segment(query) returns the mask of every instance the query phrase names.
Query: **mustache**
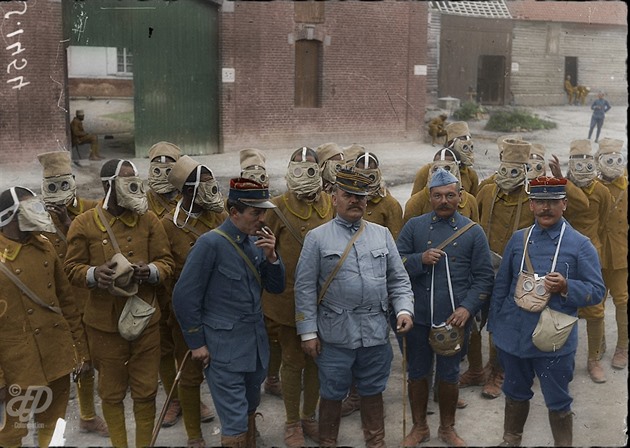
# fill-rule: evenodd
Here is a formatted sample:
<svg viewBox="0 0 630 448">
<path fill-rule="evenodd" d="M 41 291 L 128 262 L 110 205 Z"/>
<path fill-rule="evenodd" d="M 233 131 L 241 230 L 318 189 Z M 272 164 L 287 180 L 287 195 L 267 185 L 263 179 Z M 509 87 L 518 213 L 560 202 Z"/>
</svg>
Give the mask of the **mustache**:
<svg viewBox="0 0 630 448">
<path fill-rule="evenodd" d="M 554 216 L 553 213 L 549 212 L 542 212 L 537 215 L 540 217 L 552 217 Z"/>
</svg>

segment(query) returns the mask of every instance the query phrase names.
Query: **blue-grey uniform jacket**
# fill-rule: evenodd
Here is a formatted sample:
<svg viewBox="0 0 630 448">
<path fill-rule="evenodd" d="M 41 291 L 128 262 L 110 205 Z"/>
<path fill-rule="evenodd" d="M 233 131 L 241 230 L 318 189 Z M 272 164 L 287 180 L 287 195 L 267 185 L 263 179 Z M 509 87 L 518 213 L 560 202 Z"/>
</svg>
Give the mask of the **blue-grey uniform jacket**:
<svg viewBox="0 0 630 448">
<path fill-rule="evenodd" d="M 548 230 L 535 225 L 530 237 L 528 251 L 535 273 L 542 276 L 550 272 L 561 229 L 562 223 L 566 221 L 566 228 L 561 243 L 555 271 L 560 273 L 567 279 L 568 291 L 566 299 L 557 293 L 552 294 L 548 304 L 550 308 L 575 317 L 579 307 L 595 305 L 601 302 L 605 291 L 598 254 L 589 239 L 572 228 L 564 218 Z M 507 353 L 523 358 L 566 355 L 576 351 L 578 340 L 578 329 L 576 324 L 563 347 L 554 352 L 542 352 L 532 343 L 532 335 L 541 314 L 527 311 L 517 306 L 514 300 L 515 289 L 520 269 L 524 246 L 524 239 L 529 227 L 516 232 L 508 242 L 496 279 L 491 301 L 488 330 L 493 333 L 494 344 Z"/>
<path fill-rule="evenodd" d="M 255 239 L 238 230 L 228 218 L 219 228 L 239 244 L 249 238 L 253 263 L 260 274 L 262 286 L 258 282 L 252 271 L 230 242 L 216 232 L 210 231 L 201 236 L 190 251 L 179 279 L 173 291 L 173 308 L 189 348 L 194 349 L 207 345 L 211 358 L 211 362 L 224 364 L 226 370 L 237 372 L 255 372 L 258 355 L 263 366 L 267 365 L 269 357 L 269 345 L 261 305 L 262 288 L 273 293 L 281 293 L 285 286 L 285 271 L 283 263 L 272 264 L 267 261 L 262 250 L 254 246 Z"/>
<path fill-rule="evenodd" d="M 397 246 L 411 280 L 415 299 L 415 314 L 414 323 L 426 326 L 431 326 L 431 310 L 430 305 L 432 269 L 433 265 L 422 264 L 422 253 L 437 246 L 471 221 L 458 212 L 448 219 L 442 219 L 436 216 L 435 211 L 426 214 L 410 219 L 403 228 L 397 241 Z M 474 225 L 441 250 L 447 253 L 454 298 L 455 307 L 465 307 L 473 317 L 488 301 L 492 290 L 494 276 L 488 243 L 482 228 L 478 225 Z M 448 288 L 446 268 L 446 257 L 442 257 L 435 266 L 434 281 L 434 311 L 433 324 L 439 325 L 445 322 L 453 311 Z"/>
<path fill-rule="evenodd" d="M 365 228 L 354 244 L 342 266 L 331 283 L 321 303 L 317 304 L 320 289 L 336 266 L 354 233 L 353 225 L 338 217 L 310 231 L 306 236 L 296 270 L 295 290 L 297 334 L 316 333 L 322 341 L 343 348 L 352 349 L 382 345 L 388 342 L 389 328 L 387 317 L 390 299 L 395 313 L 406 311 L 413 316 L 413 297 L 408 276 L 405 270 L 391 234 L 386 227 L 363 220 Z"/>
</svg>

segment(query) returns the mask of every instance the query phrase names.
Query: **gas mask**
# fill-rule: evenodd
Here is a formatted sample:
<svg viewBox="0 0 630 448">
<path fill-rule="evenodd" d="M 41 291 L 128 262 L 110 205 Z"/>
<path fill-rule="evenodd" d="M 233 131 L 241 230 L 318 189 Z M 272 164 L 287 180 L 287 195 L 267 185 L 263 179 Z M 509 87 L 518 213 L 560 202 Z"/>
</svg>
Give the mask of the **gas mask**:
<svg viewBox="0 0 630 448">
<path fill-rule="evenodd" d="M 10 190 L 13 201 L 13 205 L 4 210 L 0 211 L 0 227 L 3 227 L 10 223 L 17 215 L 19 230 L 23 232 L 41 232 L 56 233 L 56 228 L 49 213 L 46 209 L 43 201 L 36 197 L 35 193 L 29 189 L 25 189 L 34 195 L 19 202 L 14 186 Z"/>
<path fill-rule="evenodd" d="M 74 176 L 70 174 L 45 178 L 43 179 L 41 189 L 44 202 L 57 205 L 66 205 L 75 199 L 76 195 L 76 182 Z"/>
<path fill-rule="evenodd" d="M 441 160 L 432 162 L 430 169 L 427 182 L 427 186 L 430 185 L 432 177 L 439 168 L 441 168 L 449 172 L 454 175 L 458 179 L 461 185 L 461 175 L 459 169 L 459 164 L 455 161 Z"/>
<path fill-rule="evenodd" d="M 599 170 L 605 178 L 610 179 L 615 179 L 623 175 L 625 171 L 626 166 L 625 159 L 623 155 L 619 153 L 607 153 L 599 156 L 597 160 Z"/>
<path fill-rule="evenodd" d="M 526 176 L 526 166 L 520 163 L 502 162 L 496 175 L 495 182 L 501 190 L 508 192 L 515 190 L 520 186 L 525 184 Z"/>
<path fill-rule="evenodd" d="M 161 162 L 151 162 L 149 166 L 149 170 L 148 185 L 153 191 L 159 194 L 164 194 L 172 192 L 176 189 L 173 185 L 169 183 L 167 179 L 173 165 L 173 163 Z"/>
<path fill-rule="evenodd" d="M 261 166 L 255 165 L 242 170 L 240 176 L 247 179 L 253 180 L 261 184 L 267 188 L 269 184 L 269 179 L 265 168 Z"/>
<path fill-rule="evenodd" d="M 595 168 L 595 162 L 592 156 L 584 157 L 569 158 L 569 170 L 566 177 L 577 186 L 580 187 L 585 187 L 591 184 L 591 183 L 597 176 L 597 172 Z"/>
<path fill-rule="evenodd" d="M 527 166 L 527 180 L 531 180 L 541 176 L 544 176 L 546 172 L 545 160 L 537 157 L 530 157 Z"/>
<path fill-rule="evenodd" d="M 148 209 L 148 203 L 144 187 L 142 180 L 138 176 L 138 172 L 134 164 L 127 160 L 120 160 L 116 168 L 114 175 L 110 177 L 101 177 L 101 180 L 109 183 L 109 188 L 104 199 L 103 208 L 107 209 L 111 192 L 113 188 L 115 188 L 117 200 L 117 205 L 128 210 L 132 211 L 141 215 L 145 213 Z M 120 169 L 125 162 L 131 165 L 135 176 L 128 177 L 119 177 Z"/>
<path fill-rule="evenodd" d="M 203 182 L 200 181 L 202 168 L 208 168 L 199 164 L 196 168 L 196 180 L 192 182 L 185 182 L 184 186 L 193 186 L 193 203 L 201 206 L 204 210 L 208 210 L 219 213 L 224 210 L 224 201 L 217 182 L 210 170 L 210 174 L 213 179 Z M 195 218 L 200 215 L 192 212 L 192 204 L 189 211 L 182 207 L 183 198 L 181 198 L 177 204 L 173 214 L 173 222 L 178 228 L 183 228 L 191 217 Z M 186 213 L 186 217 L 182 226 L 177 220 L 181 209 Z"/>
<path fill-rule="evenodd" d="M 459 152 L 461 159 L 461 163 L 466 166 L 471 166 L 474 164 L 473 141 L 470 136 L 463 136 L 459 137 L 455 137 L 452 147 Z"/>
<path fill-rule="evenodd" d="M 345 163 L 344 160 L 328 160 L 324 162 L 321 168 L 321 175 L 324 180 L 332 184 L 336 182 L 336 176 L 338 172 L 341 168 L 345 167 Z"/>
<path fill-rule="evenodd" d="M 291 161 L 288 166 L 285 178 L 287 183 L 287 188 L 301 200 L 317 200 L 323 184 L 320 172 L 319 165 L 315 162 L 311 162 L 307 160 L 307 148 L 303 146 L 301 156 L 301 161 Z"/>
<path fill-rule="evenodd" d="M 383 182 L 378 160 L 375 155 L 366 151 L 357 157 L 354 163 L 356 171 L 364 175 L 370 179 L 370 183 L 368 185 L 368 197 L 371 198 L 378 196 L 385 197 L 385 186 Z M 375 168 L 369 168 L 370 165 L 377 167 Z M 363 168 L 357 166 L 357 164 L 361 164 Z"/>
</svg>

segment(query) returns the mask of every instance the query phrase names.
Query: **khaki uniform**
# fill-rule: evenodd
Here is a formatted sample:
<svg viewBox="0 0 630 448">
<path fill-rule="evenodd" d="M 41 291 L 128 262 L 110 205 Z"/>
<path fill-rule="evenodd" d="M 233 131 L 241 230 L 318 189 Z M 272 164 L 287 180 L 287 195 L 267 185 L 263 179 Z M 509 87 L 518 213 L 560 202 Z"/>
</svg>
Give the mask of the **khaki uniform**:
<svg viewBox="0 0 630 448">
<path fill-rule="evenodd" d="M 123 400 L 130 386 L 136 423 L 136 445 L 143 446 L 150 442 L 155 416 L 155 398 L 157 391 L 160 344 L 158 324 L 161 312 L 157 309 L 143 333 L 134 341 L 126 341 L 118 332 L 118 321 L 126 301 L 124 298 L 111 295 L 108 290 L 94 287 L 90 291 L 84 314 L 84 320 L 95 366 L 99 372 L 98 393 L 102 400 L 103 413 L 108 425 L 112 442 L 116 446 L 127 446 Z M 117 218 L 104 209 L 103 214 L 109 221 L 123 255 L 132 263 L 144 262 L 154 264 L 158 270 L 159 284 L 171 277 L 174 264 L 165 231 L 156 215 L 149 211 L 142 216 L 127 211 Z M 64 266 L 72 284 L 87 287 L 87 273 L 90 267 L 102 265 L 116 253 L 105 228 L 95 208 L 75 218 L 68 233 L 68 250 Z M 137 296 L 149 303 L 154 302 L 156 286 L 144 283 L 139 285 Z M 102 201 L 97 207 L 102 208 Z"/>
<path fill-rule="evenodd" d="M 287 424 L 299 422 L 301 418 L 309 418 L 314 416 L 319 398 L 319 384 L 317 367 L 313 359 L 302 351 L 300 338 L 296 329 L 294 291 L 295 271 L 302 247 L 283 222 L 273 210 L 267 210 L 266 222 L 276 236 L 276 248 L 282 259 L 286 269 L 286 286 L 283 294 L 274 294 L 264 291 L 262 297 L 262 306 L 265 317 L 278 324 L 278 338 L 282 353 L 280 376 L 282 384 L 282 395 L 285 406 Z M 304 238 L 307 232 L 332 219 L 334 215 L 331 197 L 327 193 L 321 192 L 318 201 L 311 204 L 301 201 L 290 191 L 275 197 L 271 200 L 283 214 L 294 229 Z M 304 392 L 302 410 L 300 407 L 303 381 Z"/>
<path fill-rule="evenodd" d="M 405 206 L 405 210 L 403 219 L 403 223 L 405 223 L 415 216 L 420 216 L 426 213 L 433 211 L 430 201 L 429 192 L 429 187 L 423 189 L 410 197 Z M 466 217 L 475 222 L 479 222 L 479 212 L 476 198 L 466 191 L 462 191 L 462 199 L 458 206 L 458 211 L 461 215 Z"/>
<path fill-rule="evenodd" d="M 364 220 L 371 222 L 387 227 L 390 231 L 395 240 L 403 226 L 403 218 L 402 208 L 399 202 L 386 190 L 385 192 L 386 196 L 385 197 L 377 196 L 368 200 L 366 211 L 364 215 Z"/>
<path fill-rule="evenodd" d="M 69 390 L 69 374 L 82 360 L 89 360 L 87 343 L 69 282 L 63 270 L 62 262 L 46 237 L 32 235 L 24 244 L 8 239 L 0 232 L 0 256 L 3 263 L 45 303 L 61 308 L 63 315 L 58 314 L 35 303 L 27 296 L 4 273 L 0 272 L 0 388 L 18 385 L 25 394 L 28 386 L 48 386 L 53 392 L 53 402 L 46 413 L 35 413 L 35 421 L 44 425 L 39 431 L 39 444 L 47 446 L 53 433 L 57 418 L 65 416 Z M 6 424 L 0 434 L 0 446 L 21 445 L 21 439 L 29 432 L 25 423 L 8 414 Z M 14 398 L 7 393 L 7 400 Z"/>
<path fill-rule="evenodd" d="M 446 120 L 439 116 L 434 118 L 429 122 L 428 127 L 428 132 L 432 139 L 432 144 L 436 143 L 439 137 L 446 137 L 447 134 L 445 128 Z M 441 139 L 442 143 L 445 143 L 444 139 Z"/>
<path fill-rule="evenodd" d="M 154 213 L 155 213 L 157 217 L 161 219 L 165 214 L 171 212 L 176 208 L 177 202 L 180 197 L 179 195 L 172 198 L 174 199 L 169 199 L 164 196 L 154 192 L 150 187 L 147 191 L 147 195 L 148 209 Z"/>
<path fill-rule="evenodd" d="M 85 143 L 91 143 L 90 156 L 91 158 L 98 157 L 99 153 L 98 136 L 91 134 L 89 134 L 84 130 L 82 121 L 76 117 L 74 117 L 71 122 L 71 140 L 73 145 L 77 145 Z"/>
<path fill-rule="evenodd" d="M 570 80 L 571 79 L 565 79 L 564 85 L 564 89 L 567 95 L 568 100 L 568 104 L 570 105 L 574 103 L 575 95 L 575 88 L 572 84 Z"/>
<path fill-rule="evenodd" d="M 474 169 L 470 167 L 460 167 L 461 186 L 466 191 L 470 193 L 474 196 L 476 196 L 478 191 L 479 185 L 478 187 L 479 182 L 478 175 Z M 412 196 L 427 186 L 429 171 L 431 167 L 431 162 L 421 167 L 417 174 L 413 185 L 411 194 Z"/>
</svg>

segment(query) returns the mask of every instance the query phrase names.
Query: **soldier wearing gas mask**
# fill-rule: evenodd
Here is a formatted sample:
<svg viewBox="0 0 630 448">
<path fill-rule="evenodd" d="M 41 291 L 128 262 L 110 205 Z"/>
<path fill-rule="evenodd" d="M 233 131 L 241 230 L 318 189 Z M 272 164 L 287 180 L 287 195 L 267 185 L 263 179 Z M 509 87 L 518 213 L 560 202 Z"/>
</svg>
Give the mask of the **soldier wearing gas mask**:
<svg viewBox="0 0 630 448">
<path fill-rule="evenodd" d="M 321 145 L 316 148 L 317 157 L 319 161 L 319 165 L 323 183 L 323 191 L 329 194 L 332 192 L 332 189 L 335 182 L 337 173 L 345 166 L 345 156 L 343 150 L 335 143 L 330 142 Z"/>
</svg>

